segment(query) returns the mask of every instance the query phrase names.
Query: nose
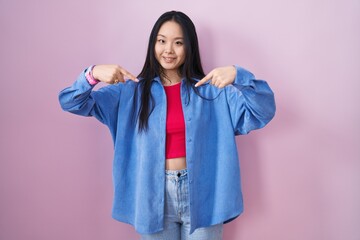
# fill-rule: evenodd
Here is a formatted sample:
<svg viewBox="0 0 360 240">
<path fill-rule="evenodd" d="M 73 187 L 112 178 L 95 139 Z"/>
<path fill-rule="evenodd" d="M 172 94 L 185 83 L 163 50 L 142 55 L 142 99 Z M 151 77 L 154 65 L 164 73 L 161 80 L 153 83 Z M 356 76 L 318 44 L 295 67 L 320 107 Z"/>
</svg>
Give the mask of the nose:
<svg viewBox="0 0 360 240">
<path fill-rule="evenodd" d="M 165 53 L 169 53 L 167 54 L 172 53 L 173 53 L 173 49 L 172 44 L 168 43 L 167 45 L 166 43 L 165 49 Z"/>
</svg>

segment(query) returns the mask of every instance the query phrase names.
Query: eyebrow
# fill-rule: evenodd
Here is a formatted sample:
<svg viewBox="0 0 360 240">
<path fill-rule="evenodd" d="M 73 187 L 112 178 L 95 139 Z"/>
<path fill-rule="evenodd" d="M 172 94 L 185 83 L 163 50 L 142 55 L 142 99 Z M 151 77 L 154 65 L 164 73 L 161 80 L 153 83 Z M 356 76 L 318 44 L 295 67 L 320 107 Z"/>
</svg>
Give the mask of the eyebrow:
<svg viewBox="0 0 360 240">
<path fill-rule="evenodd" d="M 159 34 L 156 36 L 160 36 L 166 38 L 167 38 L 165 35 Z M 177 38 L 173 38 L 176 39 L 183 39 L 183 37 L 175 37 Z"/>
</svg>

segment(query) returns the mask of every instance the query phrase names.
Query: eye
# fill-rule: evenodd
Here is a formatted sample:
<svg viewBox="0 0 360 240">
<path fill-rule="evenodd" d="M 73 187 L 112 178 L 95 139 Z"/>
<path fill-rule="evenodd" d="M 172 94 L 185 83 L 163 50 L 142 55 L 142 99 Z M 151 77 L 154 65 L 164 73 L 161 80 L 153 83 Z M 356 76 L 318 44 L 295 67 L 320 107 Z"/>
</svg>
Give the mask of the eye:
<svg viewBox="0 0 360 240">
<path fill-rule="evenodd" d="M 166 41 L 162 39 L 158 39 L 158 42 L 162 44 L 166 43 L 164 42 Z"/>
<path fill-rule="evenodd" d="M 176 45 L 183 45 L 183 42 L 181 41 L 176 41 Z"/>
</svg>

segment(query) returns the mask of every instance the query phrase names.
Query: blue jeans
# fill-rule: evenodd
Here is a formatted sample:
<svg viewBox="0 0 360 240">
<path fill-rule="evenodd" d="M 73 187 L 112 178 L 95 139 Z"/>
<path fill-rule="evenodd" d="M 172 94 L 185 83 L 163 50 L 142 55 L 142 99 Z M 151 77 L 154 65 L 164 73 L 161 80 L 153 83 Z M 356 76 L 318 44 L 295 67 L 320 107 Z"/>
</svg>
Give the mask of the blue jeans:
<svg viewBox="0 0 360 240">
<path fill-rule="evenodd" d="M 190 236 L 190 212 L 189 203 L 188 184 L 187 169 L 177 171 L 166 170 L 165 214 L 164 217 L 164 230 L 154 234 L 142 235 L 142 240 L 214 240 L 222 240 L 223 224 L 214 225 L 209 227 L 196 229 Z"/>
</svg>

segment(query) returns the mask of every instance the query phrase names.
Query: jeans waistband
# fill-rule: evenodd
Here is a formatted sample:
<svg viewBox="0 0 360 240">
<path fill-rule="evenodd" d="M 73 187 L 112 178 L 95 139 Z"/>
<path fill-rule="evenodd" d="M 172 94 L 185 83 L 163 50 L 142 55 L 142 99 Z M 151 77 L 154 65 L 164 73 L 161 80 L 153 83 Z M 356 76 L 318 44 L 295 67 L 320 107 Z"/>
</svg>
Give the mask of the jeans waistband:
<svg viewBox="0 0 360 240">
<path fill-rule="evenodd" d="M 166 177 L 171 178 L 178 178 L 187 176 L 187 169 L 184 169 L 180 170 L 165 170 L 165 173 Z"/>
</svg>

